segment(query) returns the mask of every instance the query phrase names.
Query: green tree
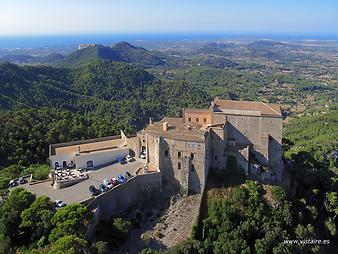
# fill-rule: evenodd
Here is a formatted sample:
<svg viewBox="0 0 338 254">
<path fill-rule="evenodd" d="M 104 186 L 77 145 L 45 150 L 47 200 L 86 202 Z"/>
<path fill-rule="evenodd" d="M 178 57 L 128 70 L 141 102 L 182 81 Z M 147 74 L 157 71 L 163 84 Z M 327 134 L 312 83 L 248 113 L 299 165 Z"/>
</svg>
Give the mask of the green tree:
<svg viewBox="0 0 338 254">
<path fill-rule="evenodd" d="M 34 242 L 40 239 L 40 238 L 49 234 L 52 226 L 51 221 L 54 214 L 53 202 L 49 198 L 45 196 L 41 196 L 36 199 L 30 206 L 30 207 L 24 210 L 21 214 L 21 218 L 22 222 L 21 221 L 20 227 L 26 234 L 30 238 L 30 242 Z"/>
<path fill-rule="evenodd" d="M 1 177 L 0 175 L 0 195 L 2 198 L 3 200 L 6 195 L 7 195 L 8 191 L 8 187 L 10 180 L 10 179 L 6 177 Z"/>
<path fill-rule="evenodd" d="M 108 245 L 108 243 L 103 241 L 99 241 L 95 243 L 94 243 L 92 247 L 91 248 L 92 251 L 96 254 L 106 254 L 110 253 Z"/>
<path fill-rule="evenodd" d="M 19 227 L 21 223 L 21 219 L 20 214 L 26 209 L 33 203 L 36 196 L 22 188 L 16 188 L 10 192 L 10 194 L 8 198 L 0 208 L 0 233 L 6 235 L 11 240 L 11 244 L 14 245 L 23 241 L 22 236 L 20 233 L 20 229 Z"/>
<path fill-rule="evenodd" d="M 54 242 L 51 244 L 49 253 L 47 254 L 84 254 L 89 253 L 88 247 L 87 246 L 88 244 L 86 240 L 76 235 L 67 235 L 58 239 Z"/>
<path fill-rule="evenodd" d="M 54 215 L 51 220 L 53 228 L 49 237 L 49 241 L 51 242 L 55 241 L 59 238 L 64 236 L 71 235 L 83 236 L 85 232 L 88 219 L 88 212 L 87 208 L 83 205 L 79 204 L 70 204 L 63 208 L 58 210 Z"/>
<path fill-rule="evenodd" d="M 129 232 L 131 228 L 131 224 L 130 221 L 122 219 L 123 218 L 115 218 L 113 221 L 113 231 L 116 237 L 121 238 L 125 238 Z"/>
</svg>

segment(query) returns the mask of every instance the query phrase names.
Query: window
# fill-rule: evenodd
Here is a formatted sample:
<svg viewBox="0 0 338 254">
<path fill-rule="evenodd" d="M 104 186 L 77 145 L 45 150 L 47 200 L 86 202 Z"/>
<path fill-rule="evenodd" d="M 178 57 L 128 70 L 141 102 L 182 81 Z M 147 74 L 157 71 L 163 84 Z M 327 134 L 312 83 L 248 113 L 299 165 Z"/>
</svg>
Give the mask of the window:
<svg viewBox="0 0 338 254">
<path fill-rule="evenodd" d="M 207 121 L 206 117 L 205 119 L 204 117 L 204 123 L 208 122 Z"/>
<path fill-rule="evenodd" d="M 191 159 L 194 159 L 194 153 L 191 153 Z"/>
<path fill-rule="evenodd" d="M 196 118 L 196 122 L 198 123 L 199 122 L 199 118 Z"/>
<path fill-rule="evenodd" d="M 178 152 L 178 158 L 181 158 L 181 152 Z"/>
<path fill-rule="evenodd" d="M 178 163 L 178 169 L 181 169 L 181 163 Z"/>
<path fill-rule="evenodd" d="M 215 158 L 215 161 L 217 161 L 217 155 L 213 158 Z"/>
<path fill-rule="evenodd" d="M 55 169 L 59 167 L 59 163 L 57 162 L 55 162 Z"/>
<path fill-rule="evenodd" d="M 191 118 L 189 116 L 188 121 L 191 122 Z"/>
<path fill-rule="evenodd" d="M 65 161 L 63 161 L 63 168 L 66 168 L 67 166 L 67 162 Z"/>
<path fill-rule="evenodd" d="M 168 157 L 168 150 L 165 150 L 165 157 Z"/>
</svg>

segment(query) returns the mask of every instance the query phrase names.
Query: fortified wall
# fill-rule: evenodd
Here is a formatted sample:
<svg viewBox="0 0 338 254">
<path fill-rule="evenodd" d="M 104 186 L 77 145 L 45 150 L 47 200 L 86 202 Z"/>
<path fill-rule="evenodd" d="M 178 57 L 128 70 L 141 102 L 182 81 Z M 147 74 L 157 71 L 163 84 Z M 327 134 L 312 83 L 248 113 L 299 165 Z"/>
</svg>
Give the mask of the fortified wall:
<svg viewBox="0 0 338 254">
<path fill-rule="evenodd" d="M 114 216 L 122 213 L 136 205 L 144 204 L 144 205 L 153 203 L 154 199 L 158 198 L 159 194 L 161 191 L 161 172 L 154 172 L 145 174 L 137 175 L 131 178 L 126 182 L 115 187 L 107 192 L 102 194 L 98 196 L 90 202 L 87 206 L 90 211 L 96 209 L 96 218 L 94 219 L 105 220 L 109 219 Z"/>
</svg>

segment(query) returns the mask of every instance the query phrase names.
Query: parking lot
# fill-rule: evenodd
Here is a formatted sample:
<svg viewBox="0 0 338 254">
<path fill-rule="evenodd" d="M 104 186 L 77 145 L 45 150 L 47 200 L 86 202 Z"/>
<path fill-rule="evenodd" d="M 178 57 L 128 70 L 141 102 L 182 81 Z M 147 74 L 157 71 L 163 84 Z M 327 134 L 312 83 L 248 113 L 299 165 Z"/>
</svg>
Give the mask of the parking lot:
<svg viewBox="0 0 338 254">
<path fill-rule="evenodd" d="M 97 189 L 104 179 L 110 179 L 117 176 L 119 174 L 123 174 L 128 171 L 133 175 L 135 175 L 135 172 L 144 164 L 141 160 L 138 160 L 124 164 L 116 163 L 112 165 L 88 172 L 89 178 L 81 182 L 71 186 L 61 189 L 56 190 L 51 187 L 51 181 L 41 183 L 33 185 L 24 184 L 17 187 L 23 187 L 29 191 L 36 194 L 38 196 L 44 195 L 49 197 L 53 200 L 61 200 L 68 204 L 73 203 L 80 202 L 87 199 L 91 197 L 89 190 L 89 186 L 94 185 Z"/>
</svg>

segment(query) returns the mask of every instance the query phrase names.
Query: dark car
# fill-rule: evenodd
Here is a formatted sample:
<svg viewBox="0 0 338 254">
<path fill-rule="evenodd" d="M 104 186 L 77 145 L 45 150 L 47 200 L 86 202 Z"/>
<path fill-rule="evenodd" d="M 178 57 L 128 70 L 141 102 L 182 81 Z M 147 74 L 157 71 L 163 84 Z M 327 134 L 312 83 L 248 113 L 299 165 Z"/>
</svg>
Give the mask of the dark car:
<svg viewBox="0 0 338 254">
<path fill-rule="evenodd" d="M 128 179 L 132 176 L 128 171 L 124 173 L 126 174 L 124 175 L 126 179 Z"/>
<path fill-rule="evenodd" d="M 100 190 L 95 188 L 96 187 L 92 185 L 90 186 L 89 187 L 89 191 L 93 197 L 94 196 L 98 195 L 102 192 Z"/>
<path fill-rule="evenodd" d="M 23 184 L 27 183 L 27 180 L 25 178 L 21 177 L 20 177 L 18 181 L 20 183 L 18 184 Z"/>
<path fill-rule="evenodd" d="M 99 187 L 100 191 L 104 193 L 108 191 L 108 190 L 104 184 L 100 184 Z"/>
<path fill-rule="evenodd" d="M 124 157 L 120 157 L 119 159 L 118 157 L 118 162 L 121 164 L 126 164 L 127 162 L 125 158 Z"/>
</svg>

